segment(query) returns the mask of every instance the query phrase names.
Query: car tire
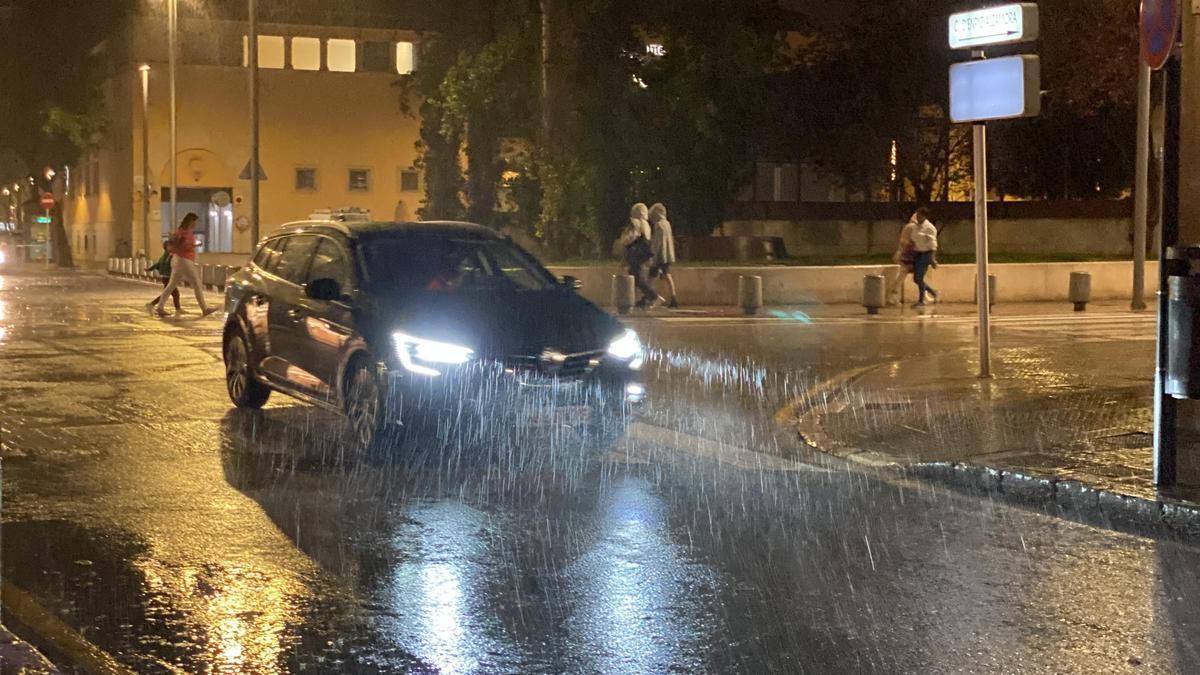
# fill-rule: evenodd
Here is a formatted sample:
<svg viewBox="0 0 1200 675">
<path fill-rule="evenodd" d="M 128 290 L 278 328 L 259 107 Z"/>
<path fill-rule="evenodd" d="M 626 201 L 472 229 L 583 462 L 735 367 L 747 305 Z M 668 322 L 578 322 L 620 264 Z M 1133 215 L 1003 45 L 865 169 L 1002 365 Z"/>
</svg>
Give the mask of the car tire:
<svg viewBox="0 0 1200 675">
<path fill-rule="evenodd" d="M 272 391 L 269 387 L 255 379 L 250 362 L 250 348 L 245 336 L 240 330 L 232 333 L 226 343 L 224 353 L 227 391 L 231 400 L 236 407 L 243 409 L 261 409 L 268 399 Z"/>
<path fill-rule="evenodd" d="M 346 375 L 343 399 L 343 410 L 346 420 L 348 454 L 347 459 L 354 461 L 371 456 L 383 446 L 386 440 L 387 399 L 386 392 L 376 375 L 365 360 L 353 363 Z"/>
</svg>

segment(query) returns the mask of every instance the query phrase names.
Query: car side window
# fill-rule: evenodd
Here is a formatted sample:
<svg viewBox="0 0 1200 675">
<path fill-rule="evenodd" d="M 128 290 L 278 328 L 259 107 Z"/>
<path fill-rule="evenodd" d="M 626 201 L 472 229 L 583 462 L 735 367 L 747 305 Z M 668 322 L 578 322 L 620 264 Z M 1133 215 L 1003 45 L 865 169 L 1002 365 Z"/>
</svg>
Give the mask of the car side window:
<svg viewBox="0 0 1200 675">
<path fill-rule="evenodd" d="M 281 252 L 283 248 L 284 238 L 277 238 L 263 244 L 253 259 L 254 264 L 264 271 L 273 272 L 278 262 Z"/>
<path fill-rule="evenodd" d="M 308 267 L 318 240 L 317 236 L 307 235 L 295 235 L 286 238 L 286 246 L 280 256 L 273 273 L 286 281 L 299 285 L 305 283 Z"/>
<path fill-rule="evenodd" d="M 349 291 L 351 284 L 351 279 L 348 261 L 340 245 L 331 238 L 321 237 L 306 281 L 326 278 L 335 280 L 344 291 Z"/>
</svg>

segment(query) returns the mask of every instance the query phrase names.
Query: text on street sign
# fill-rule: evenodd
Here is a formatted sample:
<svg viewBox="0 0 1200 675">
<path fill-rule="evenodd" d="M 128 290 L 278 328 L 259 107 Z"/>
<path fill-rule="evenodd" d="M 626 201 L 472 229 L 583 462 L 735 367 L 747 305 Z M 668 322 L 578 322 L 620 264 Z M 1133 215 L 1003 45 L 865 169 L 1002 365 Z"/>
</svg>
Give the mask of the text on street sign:
<svg viewBox="0 0 1200 675">
<path fill-rule="evenodd" d="M 949 44 L 952 49 L 971 49 L 989 45 L 1008 44 L 1036 40 L 1039 32 L 1038 9 L 1036 3 L 1016 3 L 954 14 L 949 17 Z"/>
</svg>

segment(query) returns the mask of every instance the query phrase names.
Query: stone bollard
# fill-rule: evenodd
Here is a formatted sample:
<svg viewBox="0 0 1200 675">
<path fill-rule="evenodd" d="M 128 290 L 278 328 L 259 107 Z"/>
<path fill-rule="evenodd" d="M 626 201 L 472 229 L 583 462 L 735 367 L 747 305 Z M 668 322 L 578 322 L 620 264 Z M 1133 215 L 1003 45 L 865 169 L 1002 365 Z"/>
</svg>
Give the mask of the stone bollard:
<svg viewBox="0 0 1200 675">
<path fill-rule="evenodd" d="M 201 265 L 201 280 L 202 284 L 206 290 L 212 290 L 215 285 L 215 269 L 213 265 L 204 264 L 206 265 Z"/>
<path fill-rule="evenodd" d="M 121 272 L 122 276 L 131 276 L 132 270 L 132 259 L 128 258 L 121 258 Z"/>
<path fill-rule="evenodd" d="M 612 276 L 611 295 L 611 303 L 617 310 L 620 315 L 627 315 L 635 303 L 635 280 L 633 276 L 626 274 L 616 274 Z"/>
<path fill-rule="evenodd" d="M 997 301 L 997 295 L 998 283 L 996 274 L 988 274 L 989 292 L 989 307 L 994 307 Z M 973 276 L 973 302 L 978 305 L 978 275 Z"/>
<path fill-rule="evenodd" d="M 863 304 L 869 314 L 874 315 L 878 314 L 881 307 L 885 306 L 886 302 L 886 289 L 885 276 L 878 274 L 866 275 L 864 279 L 863 298 Z"/>
<path fill-rule="evenodd" d="M 135 276 L 140 279 L 146 277 L 146 267 L 148 266 L 147 261 L 143 258 L 137 258 L 135 261 Z"/>
<path fill-rule="evenodd" d="M 1091 300 L 1091 277 L 1090 273 L 1084 272 L 1072 272 L 1070 276 L 1069 297 L 1069 301 L 1073 303 L 1075 311 L 1085 311 L 1087 303 Z"/>
<path fill-rule="evenodd" d="M 229 278 L 233 274 L 235 270 L 233 267 L 222 265 L 217 265 L 216 268 L 215 285 L 218 291 L 224 292 Z"/>
<path fill-rule="evenodd" d="M 115 271 L 115 263 L 116 259 L 111 257 L 107 259 L 107 272 L 112 275 Z"/>
<path fill-rule="evenodd" d="M 755 315 L 763 305 L 763 281 L 761 276 L 743 276 L 738 277 L 738 295 L 739 305 L 744 311 L 746 315 Z"/>
</svg>

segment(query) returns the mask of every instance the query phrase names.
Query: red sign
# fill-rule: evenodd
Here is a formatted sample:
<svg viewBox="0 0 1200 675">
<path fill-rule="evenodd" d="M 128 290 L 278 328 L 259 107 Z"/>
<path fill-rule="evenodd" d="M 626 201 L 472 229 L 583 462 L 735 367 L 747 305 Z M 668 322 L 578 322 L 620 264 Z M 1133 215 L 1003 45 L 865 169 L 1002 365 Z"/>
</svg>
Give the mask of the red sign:
<svg viewBox="0 0 1200 675">
<path fill-rule="evenodd" d="M 55 205 L 55 201 L 54 196 L 50 193 L 46 192 L 41 195 L 40 202 L 41 206 L 46 209 L 52 209 Z"/>
<path fill-rule="evenodd" d="M 1144 61 L 1154 70 L 1161 69 L 1166 63 L 1174 49 L 1177 39 L 1180 17 L 1180 0 L 1142 0 L 1140 11 L 1141 50 Z"/>
</svg>

